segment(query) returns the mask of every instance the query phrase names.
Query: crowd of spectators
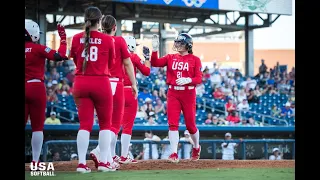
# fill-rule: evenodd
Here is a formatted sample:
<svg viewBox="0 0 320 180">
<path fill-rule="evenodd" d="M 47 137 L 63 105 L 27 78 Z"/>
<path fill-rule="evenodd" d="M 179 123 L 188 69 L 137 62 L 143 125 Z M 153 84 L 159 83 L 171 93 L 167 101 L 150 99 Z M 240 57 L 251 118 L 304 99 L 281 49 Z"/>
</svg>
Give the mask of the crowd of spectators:
<svg viewBox="0 0 320 180">
<path fill-rule="evenodd" d="M 216 100 L 221 100 L 220 102 L 224 103 L 224 111 L 222 115 L 205 107 L 201 104 L 197 106 L 197 110 L 203 109 L 205 114 L 203 121 L 203 125 L 224 126 L 230 125 L 247 126 L 259 126 L 263 125 L 252 117 L 241 117 L 239 112 L 246 111 L 250 111 L 250 104 L 261 104 L 261 97 L 267 95 L 286 95 L 288 99 L 284 106 L 277 104 L 273 104 L 269 115 L 275 117 L 295 116 L 295 69 L 288 70 L 282 67 L 278 64 L 272 68 L 266 67 L 263 59 L 259 69 L 259 73 L 253 77 L 247 77 L 242 74 L 239 69 L 230 69 L 228 70 L 219 68 L 215 62 L 212 69 L 205 67 L 203 70 L 203 83 L 196 87 L 196 93 L 198 98 L 205 98 L 204 95 L 209 94 Z M 151 74 L 154 78 L 152 88 L 143 86 L 139 86 L 139 92 L 138 96 L 139 106 L 136 117 L 144 120 L 141 124 L 150 125 L 156 125 L 163 122 L 158 121 L 158 116 L 166 116 L 166 110 L 167 100 L 166 93 L 167 89 L 166 80 L 166 68 L 157 68 L 151 67 Z M 46 66 L 47 70 L 45 74 L 45 81 L 47 89 L 47 99 L 48 103 L 59 103 L 58 95 L 66 96 L 72 96 L 72 90 L 75 73 L 66 63 L 49 61 Z M 138 82 L 145 81 L 148 77 L 143 76 L 139 71 L 136 77 Z M 50 113 L 55 111 L 54 106 L 48 106 L 46 116 L 50 118 Z"/>
</svg>

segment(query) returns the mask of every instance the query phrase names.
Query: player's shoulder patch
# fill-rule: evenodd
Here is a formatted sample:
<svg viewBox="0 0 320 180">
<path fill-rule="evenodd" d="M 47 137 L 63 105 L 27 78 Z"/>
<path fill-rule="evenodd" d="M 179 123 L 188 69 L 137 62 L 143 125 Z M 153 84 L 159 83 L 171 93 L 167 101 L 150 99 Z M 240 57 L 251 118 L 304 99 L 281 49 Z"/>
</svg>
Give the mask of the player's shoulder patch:
<svg viewBox="0 0 320 180">
<path fill-rule="evenodd" d="M 51 48 L 47 47 L 45 48 L 45 52 L 49 53 L 51 50 Z"/>
</svg>

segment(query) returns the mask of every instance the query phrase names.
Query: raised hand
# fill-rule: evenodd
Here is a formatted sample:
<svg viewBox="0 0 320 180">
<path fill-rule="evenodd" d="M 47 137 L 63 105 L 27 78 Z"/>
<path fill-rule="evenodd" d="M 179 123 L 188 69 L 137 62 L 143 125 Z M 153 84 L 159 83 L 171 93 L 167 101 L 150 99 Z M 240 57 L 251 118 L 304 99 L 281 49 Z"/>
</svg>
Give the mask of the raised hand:
<svg viewBox="0 0 320 180">
<path fill-rule="evenodd" d="M 154 52 L 157 51 L 159 51 L 159 36 L 155 34 L 153 34 L 152 39 L 152 47 Z"/>
<path fill-rule="evenodd" d="M 60 39 L 60 42 L 65 43 L 66 43 L 66 34 L 64 26 L 62 26 L 59 22 L 57 26 L 58 33 L 60 37 L 61 41 Z"/>
</svg>

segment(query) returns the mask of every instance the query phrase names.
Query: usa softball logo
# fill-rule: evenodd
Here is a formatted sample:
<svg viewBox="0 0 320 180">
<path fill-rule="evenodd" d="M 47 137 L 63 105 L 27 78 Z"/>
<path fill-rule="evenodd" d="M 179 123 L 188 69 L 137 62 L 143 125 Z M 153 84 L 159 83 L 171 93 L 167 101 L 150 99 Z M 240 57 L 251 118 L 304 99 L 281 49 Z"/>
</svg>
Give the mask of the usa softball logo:
<svg viewBox="0 0 320 180">
<path fill-rule="evenodd" d="M 182 0 L 185 4 L 186 6 L 190 7 L 194 6 L 198 8 L 199 8 L 208 0 Z"/>
</svg>

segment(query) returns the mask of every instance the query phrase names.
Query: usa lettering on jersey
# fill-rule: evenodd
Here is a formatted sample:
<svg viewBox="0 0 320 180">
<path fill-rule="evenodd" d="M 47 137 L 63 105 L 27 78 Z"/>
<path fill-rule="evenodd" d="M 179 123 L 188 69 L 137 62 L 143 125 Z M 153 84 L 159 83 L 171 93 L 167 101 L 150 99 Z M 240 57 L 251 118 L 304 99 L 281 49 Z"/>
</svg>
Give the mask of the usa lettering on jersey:
<svg viewBox="0 0 320 180">
<path fill-rule="evenodd" d="M 180 70 L 185 71 L 183 70 L 189 71 L 189 67 L 188 62 L 175 62 L 175 60 L 172 64 L 172 70 L 177 70 L 182 71 Z"/>
</svg>

